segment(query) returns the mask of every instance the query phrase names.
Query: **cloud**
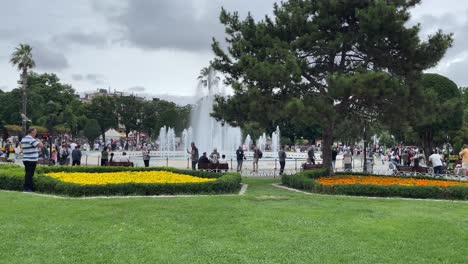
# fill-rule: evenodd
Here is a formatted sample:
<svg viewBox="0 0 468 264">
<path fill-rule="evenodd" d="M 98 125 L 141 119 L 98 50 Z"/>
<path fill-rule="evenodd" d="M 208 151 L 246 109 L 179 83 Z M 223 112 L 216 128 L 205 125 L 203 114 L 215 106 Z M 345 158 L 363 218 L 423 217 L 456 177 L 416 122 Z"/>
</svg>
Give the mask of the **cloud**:
<svg viewBox="0 0 468 264">
<path fill-rule="evenodd" d="M 251 1 L 247 0 L 232 1 L 228 0 L 187 0 L 183 1 L 163 0 L 141 0 L 137 1 L 127 0 L 115 1 L 118 3 L 107 1 L 95 1 L 91 3 L 94 11 L 108 17 L 110 24 L 117 25 L 124 43 L 146 50 L 153 50 L 170 49 L 194 52 L 211 50 L 211 43 L 213 36 L 220 41 L 224 41 L 224 28 L 219 21 L 220 7 L 225 6 L 228 11 L 239 11 L 242 17 L 251 11 L 260 18 L 272 12 L 274 0 Z"/>
<path fill-rule="evenodd" d="M 104 84 L 104 76 L 99 74 L 95 74 L 89 73 L 91 74 L 84 74 L 86 75 L 80 74 L 72 74 L 71 76 L 74 81 L 86 81 L 93 84 L 98 85 Z"/>
<path fill-rule="evenodd" d="M 60 47 L 68 47 L 72 45 L 79 45 L 97 47 L 101 48 L 107 46 L 107 42 L 106 33 L 91 32 L 93 33 L 75 32 L 72 31 L 64 34 L 56 35 L 52 38 L 52 42 L 53 42 Z"/>
<path fill-rule="evenodd" d="M 63 53 L 54 50 L 39 42 L 31 43 L 33 57 L 36 63 L 36 67 L 39 69 L 48 70 L 55 70 L 59 71 L 69 67 L 69 64 L 67 59 Z"/>
<path fill-rule="evenodd" d="M 6 85 L 0 85 L 0 90 L 2 91 L 4 91 L 8 90 L 8 86 Z"/>
<path fill-rule="evenodd" d="M 463 59 L 465 60 L 461 60 L 450 63 L 446 70 L 444 72 L 447 77 L 455 81 L 459 86 L 464 87 L 468 87 L 468 77 L 467 73 L 468 63 L 468 59 Z"/>
<path fill-rule="evenodd" d="M 145 87 L 139 86 L 133 86 L 135 87 L 131 87 L 127 89 L 127 91 L 134 92 L 143 92 L 147 89 Z"/>
</svg>

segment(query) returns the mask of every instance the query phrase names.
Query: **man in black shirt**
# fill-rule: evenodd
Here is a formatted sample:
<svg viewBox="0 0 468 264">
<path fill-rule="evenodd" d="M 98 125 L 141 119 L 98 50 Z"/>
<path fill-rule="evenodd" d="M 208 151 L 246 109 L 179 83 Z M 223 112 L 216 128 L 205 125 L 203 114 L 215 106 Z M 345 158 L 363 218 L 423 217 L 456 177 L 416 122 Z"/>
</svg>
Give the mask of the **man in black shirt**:
<svg viewBox="0 0 468 264">
<path fill-rule="evenodd" d="M 333 170 L 336 171 L 336 158 L 338 153 L 337 152 L 336 148 L 332 147 L 332 160 Z"/>
<path fill-rule="evenodd" d="M 242 171 L 242 167 L 243 161 L 245 158 L 244 152 L 241 145 L 240 147 L 239 145 L 239 147 L 236 152 L 237 162 L 237 172 L 238 172 Z"/>
<path fill-rule="evenodd" d="M 207 153 L 205 152 L 203 152 L 203 155 L 199 158 L 198 163 L 201 164 L 205 164 L 210 163 L 209 159 L 207 157 Z"/>
</svg>

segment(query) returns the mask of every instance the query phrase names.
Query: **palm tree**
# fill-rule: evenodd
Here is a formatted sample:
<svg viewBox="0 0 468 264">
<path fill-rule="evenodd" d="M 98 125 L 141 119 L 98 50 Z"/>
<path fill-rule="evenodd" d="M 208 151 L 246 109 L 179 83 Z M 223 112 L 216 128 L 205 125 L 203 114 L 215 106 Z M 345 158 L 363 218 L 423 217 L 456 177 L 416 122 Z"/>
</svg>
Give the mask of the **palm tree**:
<svg viewBox="0 0 468 264">
<path fill-rule="evenodd" d="M 215 71 L 213 67 L 210 64 L 210 66 L 202 68 L 202 69 L 198 78 L 197 78 L 200 82 L 201 86 L 209 88 L 208 89 L 210 93 L 213 85 L 217 85 L 220 80 L 221 79 L 217 76 Z"/>
<path fill-rule="evenodd" d="M 32 57 L 32 47 L 27 44 L 19 44 L 19 45 L 12 54 L 10 59 L 10 63 L 17 67 L 19 71 L 23 71 L 21 75 L 23 90 L 22 107 L 22 118 L 23 130 L 26 131 L 27 115 L 27 97 L 26 90 L 28 74 L 28 69 L 35 68 L 35 62 Z"/>
</svg>

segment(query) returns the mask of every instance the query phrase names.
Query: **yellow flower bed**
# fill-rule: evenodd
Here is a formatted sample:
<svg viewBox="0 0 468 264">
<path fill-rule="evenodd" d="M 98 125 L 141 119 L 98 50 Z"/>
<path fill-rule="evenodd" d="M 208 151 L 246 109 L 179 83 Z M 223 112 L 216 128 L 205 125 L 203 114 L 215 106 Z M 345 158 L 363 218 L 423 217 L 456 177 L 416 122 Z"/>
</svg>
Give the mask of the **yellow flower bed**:
<svg viewBox="0 0 468 264">
<path fill-rule="evenodd" d="M 127 183 L 199 183 L 216 181 L 216 179 L 199 178 L 192 176 L 164 171 L 130 171 L 126 172 L 93 173 L 73 173 L 67 172 L 49 173 L 46 175 L 52 177 L 64 182 L 80 184 L 90 184 L 97 185 Z"/>
</svg>

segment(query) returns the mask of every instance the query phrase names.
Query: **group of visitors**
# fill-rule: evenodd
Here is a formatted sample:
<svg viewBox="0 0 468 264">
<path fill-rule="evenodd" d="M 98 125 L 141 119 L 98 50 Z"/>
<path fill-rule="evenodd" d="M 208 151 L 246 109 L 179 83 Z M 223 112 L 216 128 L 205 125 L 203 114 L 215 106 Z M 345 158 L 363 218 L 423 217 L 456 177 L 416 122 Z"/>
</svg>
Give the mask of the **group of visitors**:
<svg viewBox="0 0 468 264">
<path fill-rule="evenodd" d="M 104 148 L 101 153 L 101 166 L 108 166 L 110 161 L 111 162 L 130 162 L 130 158 L 124 150 L 120 156 L 116 156 L 114 152 L 110 149 L 108 147 L 104 147 Z M 149 152 L 145 158 L 145 156 L 143 156 L 144 160 L 148 157 L 147 162 L 145 162 L 145 167 L 149 167 Z"/>
<path fill-rule="evenodd" d="M 193 141 L 191 144 L 191 150 L 187 150 L 187 153 L 191 155 L 190 157 L 192 162 L 192 170 L 196 170 L 197 163 L 198 164 L 228 164 L 226 157 L 224 154 L 220 155 L 220 154 L 217 149 L 218 148 L 214 148 L 212 152 L 209 157 L 208 157 L 206 152 L 202 152 L 202 156 L 199 156 L 199 151 L 197 147 Z"/>
</svg>

